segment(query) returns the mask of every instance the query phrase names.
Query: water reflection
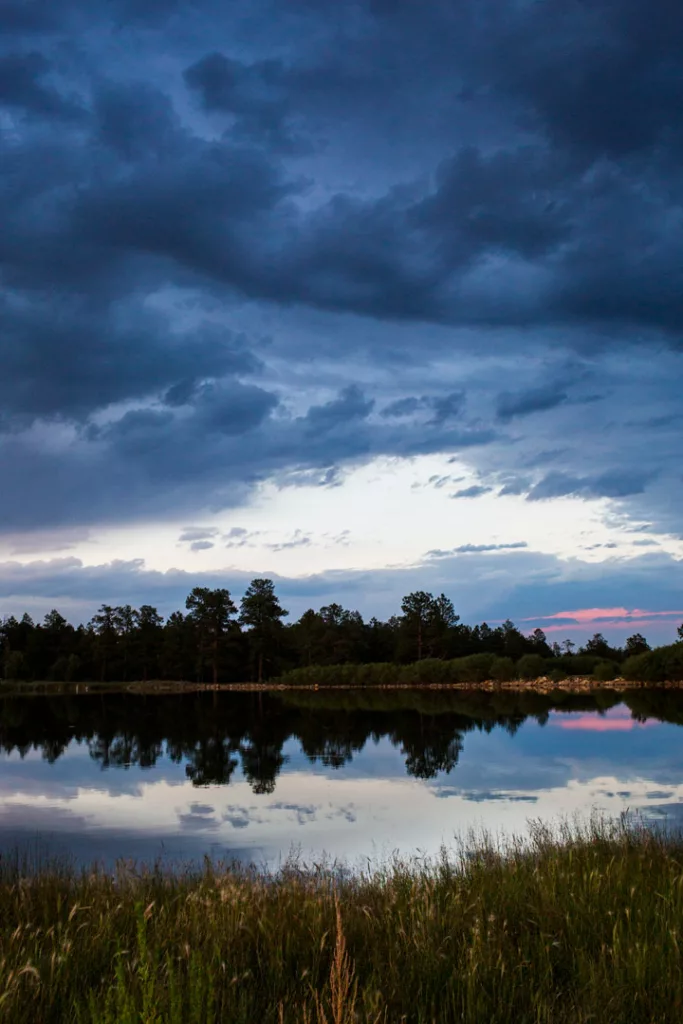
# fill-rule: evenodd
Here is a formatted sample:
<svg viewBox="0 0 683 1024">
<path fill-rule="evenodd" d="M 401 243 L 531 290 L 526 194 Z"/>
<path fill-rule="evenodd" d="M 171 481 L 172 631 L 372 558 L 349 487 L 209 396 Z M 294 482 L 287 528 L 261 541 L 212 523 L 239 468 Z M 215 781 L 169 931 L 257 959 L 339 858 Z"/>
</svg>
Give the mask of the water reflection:
<svg viewBox="0 0 683 1024">
<path fill-rule="evenodd" d="M 472 825 L 519 830 L 527 817 L 586 811 L 595 806 L 614 814 L 628 806 L 674 817 L 683 803 L 683 768 L 680 751 L 683 700 L 676 691 L 600 692 L 594 696 L 432 691 L 340 691 L 329 693 L 291 693 L 280 696 L 243 693 L 146 697 L 128 695 L 10 698 L 0 702 L 0 847 L 41 837 L 50 845 L 82 859 L 216 854 L 272 861 L 298 845 L 304 853 L 346 856 L 435 848 Z"/>
</svg>

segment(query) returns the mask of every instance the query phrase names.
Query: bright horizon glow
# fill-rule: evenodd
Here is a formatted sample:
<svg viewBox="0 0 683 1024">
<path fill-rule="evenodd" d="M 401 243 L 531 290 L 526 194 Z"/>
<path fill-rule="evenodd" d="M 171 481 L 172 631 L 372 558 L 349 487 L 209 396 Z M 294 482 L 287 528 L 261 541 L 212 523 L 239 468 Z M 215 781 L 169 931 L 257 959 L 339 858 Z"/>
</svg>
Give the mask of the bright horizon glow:
<svg viewBox="0 0 683 1024">
<path fill-rule="evenodd" d="M 612 525 L 613 503 L 606 499 L 559 498 L 535 503 L 513 495 L 499 496 L 494 490 L 475 498 L 453 498 L 448 496 L 478 481 L 465 462 L 452 463 L 449 456 L 432 456 L 373 460 L 346 473 L 339 487 L 293 486 L 269 481 L 258 487 L 251 504 L 217 514 L 125 526 L 61 531 L 18 534 L 0 536 L 0 560 L 27 562 L 66 551 L 87 565 L 143 558 L 146 566 L 162 572 L 173 568 L 197 572 L 222 569 L 300 577 L 327 570 L 376 569 L 419 564 L 430 550 L 448 551 L 465 545 L 524 546 L 533 551 L 592 562 L 637 555 L 640 533 Z M 195 551 L 178 540 L 186 527 L 199 527 L 215 532 L 208 549 Z M 658 549 L 683 558 L 683 542 L 664 535 L 648 534 Z M 243 544 L 226 547 L 226 535 L 235 528 L 248 531 Z M 546 619 L 566 617 L 557 612 Z"/>
</svg>

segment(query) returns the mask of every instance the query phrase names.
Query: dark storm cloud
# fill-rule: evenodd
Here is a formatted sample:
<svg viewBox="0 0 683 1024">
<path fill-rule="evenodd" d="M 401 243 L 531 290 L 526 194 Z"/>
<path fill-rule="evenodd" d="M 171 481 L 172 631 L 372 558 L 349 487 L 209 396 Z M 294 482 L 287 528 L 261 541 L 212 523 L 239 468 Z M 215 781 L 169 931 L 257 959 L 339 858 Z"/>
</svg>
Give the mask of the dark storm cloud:
<svg viewBox="0 0 683 1024">
<path fill-rule="evenodd" d="M 211 53 L 185 71 L 185 80 L 188 86 L 198 92 L 205 110 L 222 112 L 234 116 L 233 137 L 266 144 L 271 150 L 292 154 L 310 152 L 311 144 L 297 132 L 293 117 L 290 96 L 292 83 L 281 61 L 265 60 L 248 65 L 219 53 Z"/>
<path fill-rule="evenodd" d="M 59 26 L 59 3 L 52 0 L 34 0 L 30 3 L 25 0 L 3 0 L 0 4 L 0 35 L 12 36 L 25 33 L 29 34 L 49 31 Z"/>
<path fill-rule="evenodd" d="M 421 408 L 423 404 L 423 400 L 412 396 L 395 400 L 381 410 L 380 416 L 387 418 L 398 418 L 406 416 L 411 416 Z"/>
<path fill-rule="evenodd" d="M 373 409 L 374 402 L 367 399 L 359 387 L 353 385 L 348 387 L 336 398 L 322 405 L 312 406 L 308 411 L 305 418 L 308 430 L 315 433 L 331 431 L 341 426 L 346 426 L 350 421 L 358 419 L 365 419 Z"/>
<path fill-rule="evenodd" d="M 40 52 L 10 54 L 0 58 L 0 104 L 42 117 L 58 118 L 65 117 L 70 118 L 83 113 L 79 105 L 65 98 L 53 87 L 46 83 L 46 79 L 51 69 L 50 63 Z"/>
<path fill-rule="evenodd" d="M 547 122 L 537 117 L 537 141 L 520 143 L 492 152 L 471 144 L 438 164 L 431 186 L 394 187 L 390 179 L 382 197 L 366 201 L 340 192 L 305 214 L 282 205 L 302 185 L 280 174 L 272 161 L 240 149 L 239 133 L 216 145 L 171 127 L 173 116 L 167 99 L 131 82 L 118 87 L 123 96 L 95 98 L 96 121 L 104 143 L 113 143 L 122 159 L 136 156 L 140 162 L 122 179 L 115 166 L 103 177 L 84 165 L 77 203 L 64 203 L 63 240 L 115 251 L 129 259 L 150 254 L 173 262 L 176 268 L 227 284 L 253 297 L 309 303 L 327 309 L 344 309 L 384 318 L 412 318 L 457 323 L 623 320 L 672 327 L 680 314 L 679 285 L 661 274 L 665 264 L 675 268 L 680 243 L 669 234 L 667 216 L 676 187 L 674 169 L 658 151 L 645 166 L 605 164 L 603 150 L 575 155 L 570 140 L 542 136 Z M 249 63 L 212 52 L 190 66 L 185 77 L 209 105 L 270 122 L 278 131 L 282 105 L 295 87 L 278 60 Z M 469 279 L 492 259 L 511 260 L 529 279 L 520 295 L 491 294 L 486 283 Z M 544 91 L 518 81 L 514 67 L 502 74 L 509 96 L 519 96 L 520 118 L 541 103 Z M 528 12 L 502 20 L 500 45 L 518 42 L 520 56 L 536 22 Z M 571 61 L 593 58 L 583 39 L 569 54 L 568 83 L 577 76 Z M 160 167 L 144 165 L 147 138 L 166 158 Z M 471 25 L 473 49 L 483 52 L 477 74 L 485 73 L 485 42 Z M 635 275 L 627 260 L 636 250 L 646 273 Z M 617 36 L 633 29 L 605 18 L 606 29 Z M 546 69 L 537 46 L 530 62 L 541 61 L 541 78 Z M 390 40 L 372 37 L 379 53 Z M 613 95 L 606 101 L 610 111 L 620 100 Z M 359 113 L 351 106 L 346 115 L 351 119 Z M 644 176 L 650 184 L 646 194 L 641 187 Z M 576 109 L 568 104 L 567 122 Z M 587 33 L 596 19 L 586 19 Z"/>
<path fill-rule="evenodd" d="M 142 398 L 166 389 L 167 405 L 184 405 L 194 394 L 199 380 L 256 372 L 261 365 L 241 337 L 228 330 L 205 324 L 185 333 L 170 333 L 164 318 L 134 306 L 109 306 L 106 320 L 89 310 L 72 311 L 56 302 L 51 307 L 53 322 L 47 322 L 48 310 L 40 304 L 19 312 L 2 305 L 4 331 L 0 339 L 3 373 L 0 379 L 0 399 L 5 412 L 16 417 L 18 422 L 44 417 L 82 418 L 111 403 Z"/>
<path fill-rule="evenodd" d="M 677 144 L 681 139 L 680 106 L 683 101 L 683 82 L 680 76 L 681 43 L 683 39 L 683 12 L 676 0 L 664 0 L 657 6 L 657 18 L 638 0 L 624 0 L 616 5 L 605 1 L 587 5 L 554 2 L 520 7 L 516 17 L 509 5 L 507 25 L 494 50 L 500 63 L 498 88 L 514 90 L 527 103 L 539 125 L 558 143 L 575 149 L 589 158 L 600 156 L 622 158 L 661 145 Z"/>
<path fill-rule="evenodd" d="M 124 160 L 131 162 L 151 156 L 169 155 L 175 147 L 180 147 L 182 140 L 182 132 L 170 98 L 158 89 L 143 81 L 120 83 L 104 82 L 97 90 L 94 101 L 95 130 L 99 141 Z"/>
<path fill-rule="evenodd" d="M 652 474 L 646 470 L 632 469 L 610 471 L 594 476 L 575 477 L 559 471 L 550 472 L 538 482 L 528 493 L 528 499 L 533 501 L 573 495 L 598 498 L 602 497 L 619 498 L 642 493 Z"/>
<path fill-rule="evenodd" d="M 203 384 L 190 405 L 179 408 L 164 406 L 131 409 L 105 423 L 91 423 L 75 434 L 51 434 L 49 427 L 35 436 L 9 433 L 0 439 L 0 476 L 12 477 L 13 487 L 5 491 L 0 508 L 0 528 L 7 530 L 133 518 L 171 520 L 198 510 L 213 512 L 243 504 L 255 484 L 270 476 L 283 485 L 335 486 L 340 481 L 336 463 L 359 461 L 381 454 L 407 455 L 439 450 L 462 451 L 490 443 L 496 436 L 492 431 L 475 427 L 429 426 L 420 431 L 373 424 L 367 416 L 371 404 L 354 388 L 294 419 L 281 409 L 277 394 L 255 385 L 230 380 Z"/>
<path fill-rule="evenodd" d="M 504 392 L 499 395 L 496 404 L 496 414 L 499 419 L 505 421 L 529 415 L 536 412 L 552 409 L 567 401 L 567 393 L 553 385 L 545 388 L 538 388 L 515 393 Z"/>
<path fill-rule="evenodd" d="M 643 410 L 643 430 L 667 435 L 659 446 L 646 445 L 657 465 L 625 466 L 618 434 L 566 457 L 561 471 L 528 461 L 526 415 L 544 411 L 549 431 L 571 435 L 571 404 L 590 397 L 580 379 L 549 376 L 539 361 L 526 380 L 491 367 L 485 396 L 469 392 L 458 377 L 458 352 L 572 348 L 598 357 L 626 346 L 679 349 L 683 321 L 683 7 L 661 0 L 655 15 L 638 0 L 516 4 L 512 0 L 473 0 L 463 3 L 370 0 L 336 7 L 311 1 L 282 6 L 268 0 L 0 0 L 0 468 L 8 497 L 1 512 L 3 526 L 152 515 L 160 509 L 222 508 L 245 499 L 251 485 L 271 474 L 293 482 L 339 482 L 341 465 L 379 454 L 455 453 L 505 442 L 505 430 L 521 431 L 508 448 L 503 494 L 528 493 L 532 500 L 572 494 L 625 500 L 649 491 L 673 466 L 676 411 Z M 288 416 L 286 387 L 254 337 L 231 327 L 234 315 L 288 317 L 291 327 L 272 348 L 297 381 L 321 395 L 318 374 L 311 360 L 323 351 L 333 369 L 323 387 L 333 398 L 309 398 L 296 418 Z M 447 353 L 452 368 L 432 391 L 408 379 L 408 356 L 413 369 Z M 391 366 L 395 382 L 378 403 L 370 378 Z M 355 375 L 349 352 L 361 352 L 368 377 Z M 676 497 L 657 505 L 674 522 Z M 296 329 L 310 315 L 318 318 L 308 335 Z"/>
<path fill-rule="evenodd" d="M 440 424 L 452 418 L 456 418 L 462 413 L 465 403 L 465 394 L 461 391 L 449 393 L 443 397 L 434 399 L 432 403 L 434 411 L 433 422 L 436 424 Z"/>
</svg>

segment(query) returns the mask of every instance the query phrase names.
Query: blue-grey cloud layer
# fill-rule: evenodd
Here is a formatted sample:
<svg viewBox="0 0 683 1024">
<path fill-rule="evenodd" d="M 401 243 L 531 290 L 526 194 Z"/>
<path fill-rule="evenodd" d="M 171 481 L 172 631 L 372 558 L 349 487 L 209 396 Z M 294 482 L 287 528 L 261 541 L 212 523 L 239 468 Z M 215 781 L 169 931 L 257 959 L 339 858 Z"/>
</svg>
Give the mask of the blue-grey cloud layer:
<svg viewBox="0 0 683 1024">
<path fill-rule="evenodd" d="M 102 0 L 0 2 L 0 477 L 3 481 L 0 529 L 169 515 L 239 503 L 258 479 L 283 472 L 333 479 L 336 467 L 383 453 L 466 452 L 488 486 L 540 500 L 565 495 L 614 498 L 638 515 L 656 513 L 663 528 L 680 533 L 679 392 L 674 390 L 683 324 L 683 121 L 683 8 L 674 0 L 660 0 L 655 16 L 640 0 L 572 2 L 370 0 L 333 6 L 309 0 L 288 4 Z M 314 359 L 326 360 L 324 388 Z M 564 448 L 549 465 L 541 456 Z M 651 369 L 633 381 L 643 360 Z"/>
<path fill-rule="evenodd" d="M 337 601 L 347 608 L 360 610 L 367 620 L 374 615 L 385 618 L 398 612 L 402 596 L 419 588 L 451 595 L 464 622 L 501 622 L 512 613 L 524 631 L 539 625 L 550 630 L 551 639 L 585 638 L 601 628 L 616 642 L 639 630 L 658 642 L 672 642 L 683 617 L 683 584 L 676 560 L 660 552 L 648 552 L 628 561 L 615 556 L 602 563 L 587 563 L 577 559 L 567 560 L 529 550 L 520 542 L 495 545 L 464 545 L 451 551 L 430 551 L 419 564 L 382 570 L 328 570 L 307 577 L 293 578 L 271 574 L 293 621 L 307 609 Z M 74 622 L 87 621 L 101 603 L 153 603 L 165 616 L 184 605 L 185 596 L 194 585 L 227 586 L 237 598 L 245 591 L 253 573 L 236 570 L 189 572 L 175 569 L 164 572 L 148 569 L 141 559 L 86 566 L 77 558 L 66 557 L 24 563 L 0 561 L 0 614 L 28 612 L 39 618 L 55 606 Z M 607 609 L 588 622 L 579 624 L 571 613 L 582 608 Z M 621 622 L 608 610 L 616 608 L 641 610 Z"/>
</svg>

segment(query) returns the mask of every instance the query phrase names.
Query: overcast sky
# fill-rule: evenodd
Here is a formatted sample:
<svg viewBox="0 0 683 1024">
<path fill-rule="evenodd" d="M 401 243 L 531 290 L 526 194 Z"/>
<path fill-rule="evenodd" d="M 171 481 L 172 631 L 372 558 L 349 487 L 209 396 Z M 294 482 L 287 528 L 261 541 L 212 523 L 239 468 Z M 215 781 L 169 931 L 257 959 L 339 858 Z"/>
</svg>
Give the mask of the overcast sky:
<svg viewBox="0 0 683 1024">
<path fill-rule="evenodd" d="M 89 617 L 100 602 L 155 603 L 168 614 L 195 583 L 229 586 L 238 596 L 252 575 L 272 575 L 293 614 L 335 599 L 368 615 L 391 615 L 409 589 L 445 590 L 465 621 L 504 619 L 578 638 L 599 628 L 617 640 L 637 629 L 664 643 L 683 619 L 683 472 L 681 467 L 683 279 L 683 4 L 674 0 L 356 0 L 0 0 L 0 613 L 60 609 L 75 621 Z"/>
</svg>

